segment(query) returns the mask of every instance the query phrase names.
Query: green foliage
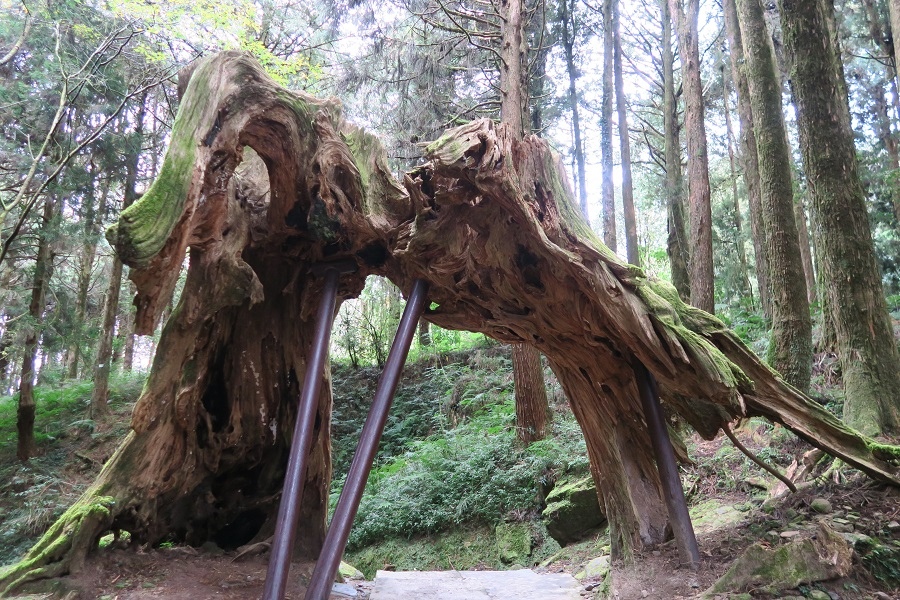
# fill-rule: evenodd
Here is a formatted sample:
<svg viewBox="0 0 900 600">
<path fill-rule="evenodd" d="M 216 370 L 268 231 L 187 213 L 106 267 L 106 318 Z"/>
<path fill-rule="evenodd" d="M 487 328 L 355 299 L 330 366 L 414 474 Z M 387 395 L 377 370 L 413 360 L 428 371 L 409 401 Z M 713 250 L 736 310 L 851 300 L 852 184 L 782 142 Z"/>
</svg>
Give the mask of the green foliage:
<svg viewBox="0 0 900 600">
<path fill-rule="evenodd" d="M 15 460 L 17 396 L 0 397 L 0 565 L 13 561 L 45 531 L 81 494 L 88 484 L 83 476 L 72 477 L 73 472 L 90 476 L 90 470 L 99 468 L 99 464 L 84 462 L 82 458 L 72 459 L 70 439 L 81 437 L 91 440 L 91 444 L 117 439 L 125 435 L 128 425 L 127 418 L 117 422 L 107 431 L 95 433 L 95 422 L 86 418 L 92 389 L 91 381 L 68 381 L 59 386 L 41 385 L 35 388 L 36 410 L 35 434 L 42 451 L 25 465 Z M 110 379 L 109 402 L 113 412 L 125 411 L 139 396 L 147 374 L 136 373 L 113 373 Z"/>
<path fill-rule="evenodd" d="M 455 428 L 418 440 L 409 441 L 405 452 L 381 463 L 372 471 L 350 538 L 350 548 L 357 548 L 386 537 L 433 533 L 467 523 L 496 524 L 508 516 L 533 512 L 540 508 L 541 490 L 560 473 L 569 470 L 587 470 L 586 447 L 574 419 L 556 421 L 553 434 L 543 441 L 524 449 L 516 439 L 514 401 L 509 391 L 501 389 L 488 399 L 479 399 L 477 408 Z M 475 377 L 488 382 L 486 389 L 491 389 L 489 380 L 497 375 L 486 370 Z M 343 482 L 338 479 L 333 487 L 332 502 L 336 500 Z M 447 373 L 436 373 L 429 379 L 450 383 L 445 377 Z M 447 386 L 442 399 L 453 398 L 453 386 Z M 457 367 L 451 372 L 463 374 L 465 369 Z M 471 389 L 480 387 L 473 383 Z"/>
<path fill-rule="evenodd" d="M 720 305 L 716 307 L 716 316 L 738 335 L 740 339 L 758 354 L 764 355 L 769 341 L 769 325 L 758 307 L 752 305 L 748 298 L 732 305 Z"/>
<path fill-rule="evenodd" d="M 84 380 L 66 381 L 60 386 L 41 385 L 35 388 L 36 413 L 35 424 L 35 438 L 38 443 L 59 438 L 72 428 L 87 427 L 92 428 L 92 424 L 84 419 L 90 401 L 93 385 L 91 381 Z M 113 409 L 123 404 L 136 402 L 147 374 L 138 372 L 111 373 L 110 379 L 109 402 Z M 18 395 L 0 397 L 0 449 L 14 447 L 16 440 L 16 415 Z"/>
</svg>

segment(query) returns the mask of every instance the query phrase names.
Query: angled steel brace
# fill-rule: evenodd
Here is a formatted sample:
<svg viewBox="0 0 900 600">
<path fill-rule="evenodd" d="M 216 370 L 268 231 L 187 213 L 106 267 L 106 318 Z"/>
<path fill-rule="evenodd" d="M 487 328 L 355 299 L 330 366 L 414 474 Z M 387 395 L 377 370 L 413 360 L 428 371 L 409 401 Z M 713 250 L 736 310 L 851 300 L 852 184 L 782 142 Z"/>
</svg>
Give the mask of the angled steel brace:
<svg viewBox="0 0 900 600">
<path fill-rule="evenodd" d="M 394 340 L 355 454 L 324 542 L 323 549 L 315 566 L 305 600 L 328 600 L 337 569 L 345 549 L 352 524 L 358 510 L 363 491 L 374 460 L 392 401 L 420 317 L 424 309 L 427 283 L 422 280 L 415 280 Z"/>
<path fill-rule="evenodd" d="M 682 561 L 695 571 L 699 568 L 700 559 L 698 546 L 686 502 L 668 431 L 662 416 L 657 383 L 654 377 L 639 360 L 634 359 L 633 367 L 651 441 L 655 455 L 673 533 Z"/>
<path fill-rule="evenodd" d="M 262 600 L 282 600 L 289 571 L 307 465 L 307 458 L 312 444 L 314 425 L 334 316 L 339 278 L 340 274 L 355 271 L 355 263 L 335 263 L 314 266 L 313 272 L 324 277 L 324 283 L 314 336 L 294 429 L 289 458 L 272 546 Z"/>
</svg>

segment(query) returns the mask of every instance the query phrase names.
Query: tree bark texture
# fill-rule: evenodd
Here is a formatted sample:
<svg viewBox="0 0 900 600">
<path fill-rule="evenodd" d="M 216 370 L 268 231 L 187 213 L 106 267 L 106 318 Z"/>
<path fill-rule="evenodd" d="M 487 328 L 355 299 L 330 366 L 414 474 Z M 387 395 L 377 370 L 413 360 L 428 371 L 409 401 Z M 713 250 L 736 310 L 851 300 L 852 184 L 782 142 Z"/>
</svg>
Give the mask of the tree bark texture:
<svg viewBox="0 0 900 600">
<path fill-rule="evenodd" d="M 895 77 L 899 76 L 895 66 L 900 65 L 900 32 L 900 17 L 900 0 L 887 0 L 893 43 L 893 60 L 895 67 Z"/>
<path fill-rule="evenodd" d="M 512 356 L 516 405 L 517 437 L 526 444 L 545 438 L 549 415 L 549 408 L 542 368 L 539 353 L 531 346 L 523 344 L 512 344 Z"/>
<path fill-rule="evenodd" d="M 667 239 L 667 254 L 669 259 L 672 282 L 682 299 L 690 301 L 690 281 L 688 273 L 689 251 L 684 220 L 684 192 L 680 136 L 680 126 L 678 118 L 678 105 L 675 92 L 674 61 L 671 36 L 672 24 L 668 0 L 660 0 L 662 31 L 662 57 L 664 100 L 663 104 L 664 118 L 664 150 L 666 171 Z"/>
<path fill-rule="evenodd" d="M 614 51 L 614 39 L 612 21 L 612 0 L 604 0 L 602 7 L 603 15 L 603 61 L 600 129 L 602 178 L 601 183 L 602 230 L 604 244 L 615 253 L 617 249 L 617 235 L 613 173 L 614 164 L 613 157 L 613 131 L 612 124 L 614 89 L 613 57 Z"/>
<path fill-rule="evenodd" d="M 23 345 L 23 355 L 17 411 L 17 458 L 22 461 L 27 461 L 33 456 L 36 449 L 34 438 L 34 426 L 36 405 L 34 397 L 34 384 L 35 374 L 34 367 L 44 312 L 46 307 L 46 296 L 53 270 L 54 254 L 54 234 L 52 230 L 58 200 L 53 196 L 49 196 L 45 199 L 38 240 L 38 248 L 28 313 L 30 322 L 25 334 Z"/>
<path fill-rule="evenodd" d="M 805 209 L 802 195 L 797 195 L 794 201 L 794 212 L 798 233 L 798 241 L 806 286 L 807 299 L 807 303 L 810 304 L 817 302 L 817 288 L 815 271 L 811 241 L 807 224 L 807 214 Z"/>
<path fill-rule="evenodd" d="M 768 358 L 771 365 L 784 375 L 785 379 L 800 390 L 807 390 L 810 382 L 812 353 L 811 326 L 804 273 L 795 218 L 790 157 L 783 117 L 781 95 L 781 81 L 777 74 L 774 52 L 764 17 L 763 7 L 760 0 L 737 0 L 738 9 L 756 142 L 764 225 L 766 231 L 768 274 L 772 305 L 772 327 Z"/>
<path fill-rule="evenodd" d="M 782 24 L 786 49 L 792 57 L 791 80 L 798 108 L 798 117 L 805 167 L 817 225 L 819 259 L 829 298 L 827 304 L 832 316 L 841 363 L 845 393 L 844 421 L 869 435 L 900 432 L 900 362 L 884 298 L 879 267 L 875 259 L 864 194 L 859 177 L 848 103 L 838 64 L 840 57 L 827 32 L 825 9 L 817 0 L 781 0 Z"/>
<path fill-rule="evenodd" d="M 658 379 L 663 401 L 709 439 L 734 418 L 760 414 L 879 479 L 900 485 L 900 449 L 875 443 L 850 429 L 766 368 L 717 318 L 683 303 L 670 285 L 650 279 L 606 249 L 581 216 L 559 158 L 541 138 L 516 136 L 509 126 L 482 119 L 452 130 L 425 148 L 429 162 L 404 176 L 405 190 L 392 179 L 379 142 L 342 119 L 339 103 L 279 88 L 252 58 L 232 51 L 206 59 L 197 67 L 181 106 L 161 174 L 148 193 L 123 213 L 108 235 L 138 284 L 137 322 L 148 332 L 165 308 L 186 249 L 190 246 L 190 268 L 178 308 L 166 324 L 146 387 L 134 411 L 131 433 L 84 496 L 58 521 L 20 563 L 0 570 L 0 591 L 30 580 L 75 570 L 105 531 L 126 529 L 140 542 L 156 542 L 167 536 L 193 542 L 220 537 L 235 520 L 252 524 L 257 537 L 265 537 L 275 512 L 320 283 L 308 269 L 325 260 L 354 260 L 358 272 L 342 277 L 339 297 L 358 295 L 368 274 L 383 274 L 407 292 L 420 277 L 430 285 L 428 320 L 443 327 L 481 332 L 506 343 L 524 343 L 542 350 L 559 378 L 584 433 L 593 473 L 610 525 L 613 554 L 627 559 L 644 545 L 664 540 L 667 518 L 634 378 L 632 362 L 639 359 Z M 316 555 L 323 532 L 330 470 L 329 446 L 330 386 L 321 395 L 299 531 L 308 554 Z M 251 154 L 246 145 L 261 155 L 271 192 L 244 183 L 266 178 L 241 174 Z"/>
<path fill-rule="evenodd" d="M 722 0 L 732 73 L 737 93 L 737 106 L 740 125 L 740 157 L 748 200 L 751 235 L 754 251 L 756 278 L 761 307 L 765 316 L 770 319 L 772 315 L 768 277 L 769 269 L 766 254 L 767 243 L 763 221 L 762 201 L 753 117 L 747 78 L 744 68 L 745 63 L 742 38 L 735 0 Z"/>
<path fill-rule="evenodd" d="M 620 145 L 620 154 L 622 178 L 622 198 L 625 227 L 627 260 L 631 264 L 640 265 L 640 261 L 632 179 L 631 154 L 627 114 L 627 104 L 623 76 L 621 35 L 620 37 L 619 0 L 612 0 L 612 25 L 614 40 L 614 72 L 618 126 L 618 134 Z"/>
<path fill-rule="evenodd" d="M 682 63 L 682 77 L 685 100 L 685 127 L 687 139 L 690 228 L 689 235 L 692 242 L 692 250 L 690 255 L 691 303 L 698 308 L 712 314 L 714 310 L 714 289 L 710 187 L 702 85 L 700 75 L 700 59 L 698 37 L 699 0 L 686 0 L 687 8 L 684 0 L 669 0 L 670 9 L 676 25 L 679 51 Z"/>
</svg>

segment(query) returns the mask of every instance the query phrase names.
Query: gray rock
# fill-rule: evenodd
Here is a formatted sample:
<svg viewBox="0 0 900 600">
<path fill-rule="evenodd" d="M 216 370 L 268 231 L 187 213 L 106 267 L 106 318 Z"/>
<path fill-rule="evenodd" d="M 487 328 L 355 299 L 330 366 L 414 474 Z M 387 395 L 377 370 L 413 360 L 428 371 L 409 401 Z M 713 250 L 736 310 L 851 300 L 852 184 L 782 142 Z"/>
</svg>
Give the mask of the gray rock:
<svg viewBox="0 0 900 600">
<path fill-rule="evenodd" d="M 828 593 L 821 590 L 811 590 L 807 597 L 810 600 L 831 600 L 831 599 Z"/>
<path fill-rule="evenodd" d="M 860 533 L 852 532 L 850 533 L 843 533 L 841 534 L 847 541 L 851 543 L 857 552 L 864 552 L 869 550 L 876 543 L 870 536 Z"/>
<path fill-rule="evenodd" d="M 800 585 L 833 579 L 848 575 L 852 566 L 853 550 L 845 539 L 824 524 L 820 524 L 815 538 L 797 539 L 776 547 L 768 548 L 758 543 L 752 545 L 735 561 L 724 575 L 706 592 L 707 596 L 719 593 L 745 591 L 751 589 L 760 589 L 768 593 L 795 588 Z"/>
<path fill-rule="evenodd" d="M 581 539 L 585 534 L 604 523 L 607 519 L 600 508 L 596 490 L 591 475 L 575 480 L 560 480 L 546 498 L 547 506 L 541 514 L 549 533 L 561 545 Z"/>
<path fill-rule="evenodd" d="M 818 513 L 830 513 L 833 508 L 831 503 L 827 500 L 823 498 L 815 498 L 810 504 L 810 508 L 814 511 Z"/>
<path fill-rule="evenodd" d="M 586 564 L 584 568 L 585 578 L 605 578 L 610 569 L 610 560 L 609 556 L 602 556 L 593 559 Z"/>
<path fill-rule="evenodd" d="M 344 583 L 333 583 L 331 594 L 337 596 L 341 598 L 356 598 L 358 595 L 356 588 L 351 585 Z"/>
</svg>

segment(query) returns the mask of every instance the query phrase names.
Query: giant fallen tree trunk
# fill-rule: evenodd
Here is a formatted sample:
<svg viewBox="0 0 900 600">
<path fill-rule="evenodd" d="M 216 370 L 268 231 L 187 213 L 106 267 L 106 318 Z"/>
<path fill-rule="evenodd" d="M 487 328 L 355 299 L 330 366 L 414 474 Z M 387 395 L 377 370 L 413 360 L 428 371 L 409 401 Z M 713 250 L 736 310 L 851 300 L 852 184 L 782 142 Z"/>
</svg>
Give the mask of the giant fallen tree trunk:
<svg viewBox="0 0 900 600">
<path fill-rule="evenodd" d="M 444 327 L 483 332 L 504 342 L 532 344 L 548 357 L 565 390 L 585 436 L 594 477 L 610 522 L 614 553 L 628 559 L 636 548 L 664 540 L 667 518 L 631 365 L 639 359 L 658 379 L 664 401 L 708 439 L 734 418 L 761 414 L 882 481 L 900 484 L 900 450 L 861 437 L 780 379 L 715 318 L 682 302 L 672 286 L 651 280 L 604 247 L 579 214 L 558 157 L 536 136 L 518 140 L 505 128 L 484 119 L 450 131 L 426 148 L 430 162 L 405 176 L 405 191 L 389 176 L 378 141 L 342 120 L 339 104 L 279 89 L 250 57 L 225 52 L 199 65 L 185 94 L 160 178 L 141 200 L 126 211 L 108 235 L 137 283 L 138 330 L 151 329 L 171 294 L 185 250 L 191 248 L 188 280 L 176 311 L 165 328 L 145 391 L 135 408 L 133 431 L 82 498 L 57 522 L 23 560 L 0 573 L 0 589 L 74 570 L 107 530 L 128 530 L 136 540 L 154 543 L 166 538 L 198 543 L 211 538 L 236 545 L 271 533 L 299 387 L 302 381 L 319 284 L 309 266 L 326 260 L 353 259 L 359 271 L 341 278 L 341 298 L 357 294 L 367 274 L 384 274 L 406 291 L 417 277 L 430 283 L 430 321 Z M 328 427 L 331 399 L 327 384 L 321 396 L 300 526 L 299 550 L 315 557 L 321 544 L 330 467 Z M 263 159 L 249 162 L 247 145 Z"/>
</svg>

